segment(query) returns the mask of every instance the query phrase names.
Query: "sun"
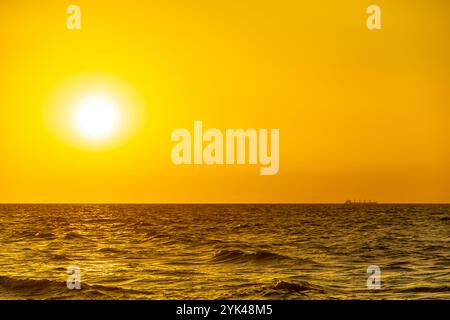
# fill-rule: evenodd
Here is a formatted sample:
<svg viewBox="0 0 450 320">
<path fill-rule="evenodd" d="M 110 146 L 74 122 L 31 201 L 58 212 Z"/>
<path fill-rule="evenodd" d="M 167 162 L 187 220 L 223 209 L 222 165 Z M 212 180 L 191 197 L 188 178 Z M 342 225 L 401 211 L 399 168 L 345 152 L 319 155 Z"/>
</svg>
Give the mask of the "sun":
<svg viewBox="0 0 450 320">
<path fill-rule="evenodd" d="M 45 101 L 45 107 L 42 114 L 51 134 L 62 143 L 69 145 L 74 148 L 96 152 L 101 151 L 111 150 L 119 146 L 126 146 L 129 142 L 139 140 L 139 134 L 146 127 L 148 116 L 148 105 L 141 92 L 136 90 L 132 83 L 109 73 L 99 72 L 88 72 L 68 77 L 57 83 Z"/>
<path fill-rule="evenodd" d="M 121 116 L 118 104 L 111 97 L 104 95 L 92 95 L 82 99 L 75 105 L 73 119 L 73 125 L 78 134 L 84 138 L 91 141 L 103 141 L 108 139 L 117 134 L 120 128 L 121 120 Z"/>
</svg>

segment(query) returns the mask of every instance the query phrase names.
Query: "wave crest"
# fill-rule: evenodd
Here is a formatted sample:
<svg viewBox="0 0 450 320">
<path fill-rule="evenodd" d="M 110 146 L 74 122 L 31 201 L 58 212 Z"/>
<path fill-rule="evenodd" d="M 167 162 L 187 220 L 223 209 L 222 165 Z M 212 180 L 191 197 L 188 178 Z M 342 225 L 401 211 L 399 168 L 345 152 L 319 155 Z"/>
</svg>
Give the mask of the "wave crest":
<svg viewBox="0 0 450 320">
<path fill-rule="evenodd" d="M 284 260 L 288 260 L 292 259 L 286 256 L 275 253 L 268 251 L 262 250 L 254 252 L 246 252 L 239 250 L 221 250 L 214 254 L 212 261 L 222 263 L 234 263 L 257 262 L 267 262 Z"/>
</svg>

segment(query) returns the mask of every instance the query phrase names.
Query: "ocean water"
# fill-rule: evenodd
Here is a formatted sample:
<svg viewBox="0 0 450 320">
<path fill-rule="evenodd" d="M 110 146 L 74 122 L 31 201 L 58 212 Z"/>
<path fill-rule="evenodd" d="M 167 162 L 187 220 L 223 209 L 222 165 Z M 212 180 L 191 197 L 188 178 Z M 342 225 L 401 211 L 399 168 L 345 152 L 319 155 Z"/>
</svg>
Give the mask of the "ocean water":
<svg viewBox="0 0 450 320">
<path fill-rule="evenodd" d="M 444 205 L 0 205 L 0 299 L 450 299 L 450 205 Z M 68 266 L 78 266 L 81 271 L 81 290 L 69 290 L 66 285 Z M 381 289 L 367 289 L 367 269 L 368 265 L 378 265 L 381 271 Z"/>
</svg>

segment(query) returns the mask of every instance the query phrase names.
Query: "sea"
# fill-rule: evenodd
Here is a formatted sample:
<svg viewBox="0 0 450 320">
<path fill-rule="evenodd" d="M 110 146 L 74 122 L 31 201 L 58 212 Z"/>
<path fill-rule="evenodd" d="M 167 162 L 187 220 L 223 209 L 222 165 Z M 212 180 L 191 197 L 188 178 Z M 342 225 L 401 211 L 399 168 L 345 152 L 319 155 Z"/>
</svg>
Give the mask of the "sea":
<svg viewBox="0 0 450 320">
<path fill-rule="evenodd" d="M 174 300 L 189 299 L 386 299 L 450 299 L 450 205 L 394 205 L 372 204 L 362 205 L 218 204 L 140 205 L 120 204 L 56 205 L 6 204 L 0 206 L 0 299 L 87 299 L 91 300 L 168 299 Z M 73 287 L 73 269 L 80 285 L 79 289 Z M 378 270 L 376 282 L 372 273 L 374 267 Z"/>
</svg>

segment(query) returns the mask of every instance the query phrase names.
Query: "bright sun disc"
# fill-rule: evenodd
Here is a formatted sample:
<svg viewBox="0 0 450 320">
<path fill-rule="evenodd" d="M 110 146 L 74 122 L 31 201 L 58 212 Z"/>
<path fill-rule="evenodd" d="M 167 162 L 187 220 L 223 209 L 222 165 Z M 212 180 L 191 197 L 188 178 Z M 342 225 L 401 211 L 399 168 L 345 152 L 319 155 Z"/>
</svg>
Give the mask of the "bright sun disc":
<svg viewBox="0 0 450 320">
<path fill-rule="evenodd" d="M 91 140 L 103 140 L 110 137 L 112 135 L 118 130 L 120 120 L 118 107 L 117 107 L 116 103 L 109 98 L 104 96 L 91 96 L 77 103 L 75 110 L 74 121 L 75 129 L 85 138 Z"/>
</svg>

